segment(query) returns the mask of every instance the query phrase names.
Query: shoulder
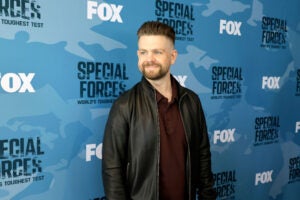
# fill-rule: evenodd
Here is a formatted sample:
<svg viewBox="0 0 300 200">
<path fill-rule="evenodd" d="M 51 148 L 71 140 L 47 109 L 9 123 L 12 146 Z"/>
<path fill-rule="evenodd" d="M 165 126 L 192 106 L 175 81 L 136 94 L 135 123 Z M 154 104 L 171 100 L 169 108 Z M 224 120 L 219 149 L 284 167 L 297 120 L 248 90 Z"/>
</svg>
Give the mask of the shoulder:
<svg viewBox="0 0 300 200">
<path fill-rule="evenodd" d="M 193 99 L 195 101 L 200 101 L 200 99 L 198 95 L 199 94 L 197 94 L 192 90 L 183 86 L 181 86 L 177 81 L 178 92 L 179 90 L 179 96 L 182 97 Z"/>
<path fill-rule="evenodd" d="M 126 110 L 131 108 L 137 98 L 141 95 L 143 90 L 142 87 L 142 83 L 140 82 L 138 82 L 131 88 L 120 95 L 114 102 L 112 106 L 112 109 L 117 109 L 115 108 L 122 109 Z"/>
</svg>

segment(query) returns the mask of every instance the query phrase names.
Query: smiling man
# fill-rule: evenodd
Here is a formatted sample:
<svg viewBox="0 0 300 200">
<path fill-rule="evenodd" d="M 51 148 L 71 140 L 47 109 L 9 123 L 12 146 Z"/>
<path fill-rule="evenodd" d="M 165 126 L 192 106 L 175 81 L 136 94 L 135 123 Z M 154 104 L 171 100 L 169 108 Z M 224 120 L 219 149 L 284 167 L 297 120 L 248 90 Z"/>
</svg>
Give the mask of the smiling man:
<svg viewBox="0 0 300 200">
<path fill-rule="evenodd" d="M 103 142 L 103 155 L 102 170 L 103 182 L 106 195 L 109 200 L 173 200 L 216 199 L 216 193 L 213 187 L 214 182 L 211 170 L 211 154 L 205 118 L 199 97 L 192 91 L 181 86 L 171 75 L 170 68 L 176 62 L 177 52 L 175 48 L 175 33 L 171 26 L 155 21 L 144 22 L 138 31 L 138 48 L 137 52 L 139 69 L 143 75 L 142 80 L 116 100 L 111 109 L 106 126 Z"/>
</svg>

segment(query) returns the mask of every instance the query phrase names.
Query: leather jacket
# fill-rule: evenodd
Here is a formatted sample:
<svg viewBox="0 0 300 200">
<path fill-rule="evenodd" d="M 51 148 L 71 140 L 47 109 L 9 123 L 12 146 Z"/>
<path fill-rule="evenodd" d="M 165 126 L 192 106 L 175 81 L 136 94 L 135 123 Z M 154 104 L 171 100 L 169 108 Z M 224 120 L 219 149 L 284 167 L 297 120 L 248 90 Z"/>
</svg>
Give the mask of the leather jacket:
<svg viewBox="0 0 300 200">
<path fill-rule="evenodd" d="M 130 90 L 121 95 L 115 102 L 112 107 L 106 124 L 103 143 L 102 177 L 106 196 L 108 200 L 159 200 L 159 178 L 160 132 L 155 89 L 151 85 L 144 77 L 143 79 Z M 213 188 L 214 182 L 211 170 L 211 158 L 210 147 L 205 118 L 199 98 L 195 93 L 188 89 L 183 87 L 176 81 L 178 90 L 179 106 L 180 113 L 183 121 L 188 147 L 187 154 L 186 171 L 189 200 L 197 198 L 200 199 L 216 199 L 216 194 Z"/>
</svg>

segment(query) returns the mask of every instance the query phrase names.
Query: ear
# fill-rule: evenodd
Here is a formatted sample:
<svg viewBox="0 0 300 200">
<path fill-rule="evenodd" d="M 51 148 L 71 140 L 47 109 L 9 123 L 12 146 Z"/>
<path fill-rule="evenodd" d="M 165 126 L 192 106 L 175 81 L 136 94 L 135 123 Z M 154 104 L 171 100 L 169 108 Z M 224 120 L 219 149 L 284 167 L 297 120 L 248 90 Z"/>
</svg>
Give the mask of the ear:
<svg viewBox="0 0 300 200">
<path fill-rule="evenodd" d="M 178 53 L 176 49 L 173 49 L 171 53 L 171 64 L 174 64 L 177 58 Z"/>
</svg>

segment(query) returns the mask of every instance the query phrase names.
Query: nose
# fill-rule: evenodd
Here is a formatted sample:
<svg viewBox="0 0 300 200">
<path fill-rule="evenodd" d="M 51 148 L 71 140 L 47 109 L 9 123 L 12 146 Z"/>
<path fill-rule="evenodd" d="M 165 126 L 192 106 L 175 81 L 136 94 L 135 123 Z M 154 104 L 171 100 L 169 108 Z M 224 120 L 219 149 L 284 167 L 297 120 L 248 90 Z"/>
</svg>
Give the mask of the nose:
<svg viewBox="0 0 300 200">
<path fill-rule="evenodd" d="M 146 58 L 147 61 L 155 61 L 155 57 L 153 51 L 152 53 L 151 51 L 147 53 Z"/>
</svg>

